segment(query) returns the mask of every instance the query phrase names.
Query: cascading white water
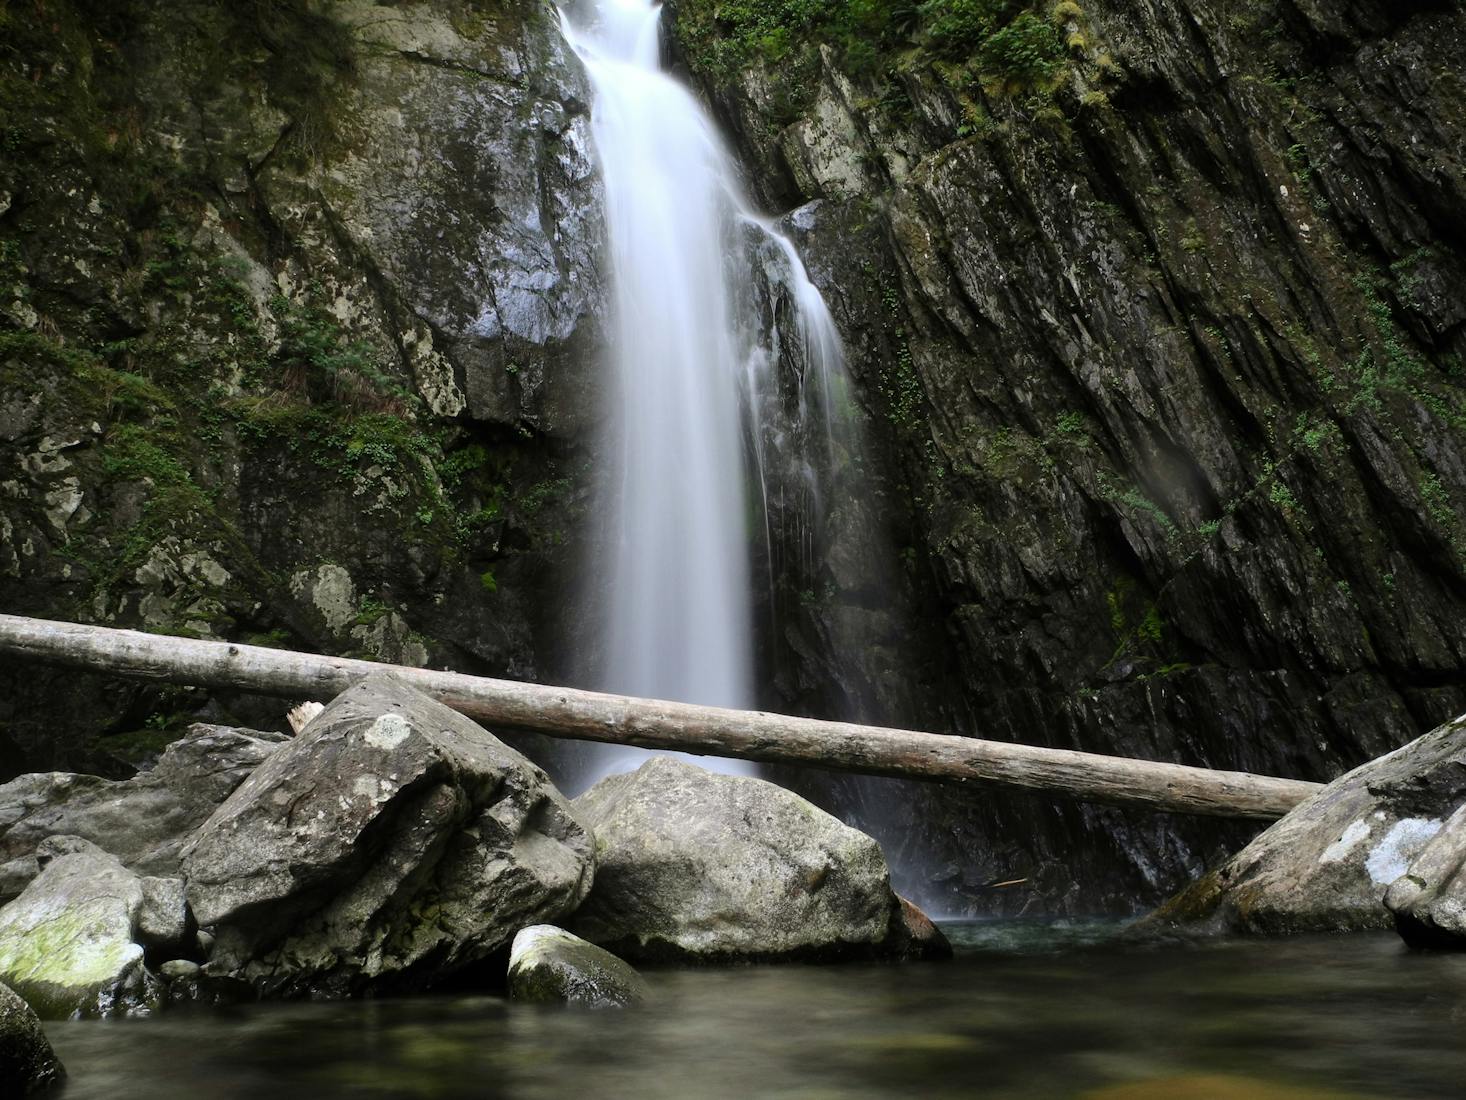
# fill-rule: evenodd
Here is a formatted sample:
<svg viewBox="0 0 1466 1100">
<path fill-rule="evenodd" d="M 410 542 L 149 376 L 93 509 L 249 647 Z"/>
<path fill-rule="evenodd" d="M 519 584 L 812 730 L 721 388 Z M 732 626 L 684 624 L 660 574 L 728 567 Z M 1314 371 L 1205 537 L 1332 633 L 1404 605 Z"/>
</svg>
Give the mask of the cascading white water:
<svg viewBox="0 0 1466 1100">
<path fill-rule="evenodd" d="M 611 356 L 618 392 L 609 451 L 620 460 L 603 508 L 611 520 L 602 687 L 621 693 L 735 707 L 752 705 L 752 596 L 748 558 L 750 495 L 745 485 L 744 417 L 757 415 L 759 387 L 780 355 L 759 320 L 742 315 L 753 298 L 744 284 L 769 275 L 755 267 L 749 229 L 776 247 L 802 339 L 803 359 L 823 375 L 838 363 L 839 345 L 828 312 L 789 242 L 752 212 L 739 187 L 735 167 L 709 119 L 690 93 L 660 69 L 660 6 L 652 0 L 583 0 L 564 20 L 566 36 L 585 64 L 594 89 L 593 132 L 605 182 L 613 305 Z M 600 770 L 620 770 L 641 760 L 639 750 L 616 750 Z M 762 460 L 759 424 L 750 430 L 755 462 Z"/>
</svg>

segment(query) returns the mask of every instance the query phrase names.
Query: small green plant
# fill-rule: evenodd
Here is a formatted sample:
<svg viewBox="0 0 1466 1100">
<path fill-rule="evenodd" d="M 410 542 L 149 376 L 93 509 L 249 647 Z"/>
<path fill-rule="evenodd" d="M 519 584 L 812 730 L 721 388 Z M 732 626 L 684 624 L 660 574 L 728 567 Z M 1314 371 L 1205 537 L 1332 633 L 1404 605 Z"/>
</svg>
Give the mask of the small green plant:
<svg viewBox="0 0 1466 1100">
<path fill-rule="evenodd" d="M 1056 76 L 1064 60 L 1065 43 L 1059 32 L 1053 24 L 1028 11 L 1019 14 L 1007 25 L 991 34 L 981 47 L 980 56 L 985 70 L 1012 82 L 1024 85 L 1046 84 Z"/>
</svg>

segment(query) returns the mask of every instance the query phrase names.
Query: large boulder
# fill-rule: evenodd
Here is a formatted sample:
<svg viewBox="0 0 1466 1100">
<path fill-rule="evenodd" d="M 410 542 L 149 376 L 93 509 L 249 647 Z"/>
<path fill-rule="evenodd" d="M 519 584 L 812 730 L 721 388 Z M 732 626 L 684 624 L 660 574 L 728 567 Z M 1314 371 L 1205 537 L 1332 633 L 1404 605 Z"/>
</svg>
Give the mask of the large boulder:
<svg viewBox="0 0 1466 1100">
<path fill-rule="evenodd" d="M 486 958 L 527 924 L 554 919 L 575 908 L 591 885 L 594 854 L 593 838 L 542 770 L 464 717 L 387 674 L 376 674 L 337 697 L 298 738 L 271 756 L 202 827 L 183 856 L 188 899 L 198 923 L 216 936 L 207 973 L 241 978 L 270 995 L 337 994 L 429 986 L 441 975 Z"/>
<path fill-rule="evenodd" d="M 1405 873 L 1390 886 L 1385 896 L 1385 906 L 1393 915 L 1397 929 L 1404 940 L 1413 947 L 1466 949 L 1466 804 L 1462 804 L 1418 854 Z"/>
<path fill-rule="evenodd" d="M 52 837 L 38 848 L 43 870 L 19 896 L 0 909 L 0 980 L 18 993 L 41 1017 L 49 1019 L 118 1015 L 147 1009 L 157 1003 L 158 987 L 143 965 L 144 953 L 136 926 L 145 901 L 141 880 L 114 857 L 79 837 Z"/>
<path fill-rule="evenodd" d="M 890 889 L 888 868 L 879 844 L 789 791 L 763 780 L 714 774 L 689 763 L 659 755 L 632 773 L 608 777 L 576 800 L 575 807 L 596 832 L 597 874 L 594 888 L 568 924 L 572 931 L 625 957 L 638 960 L 709 962 L 895 956 L 944 952 L 947 944 L 933 926 L 908 917 L 908 908 Z"/>
<path fill-rule="evenodd" d="M 45 1035 L 38 1017 L 25 1001 L 4 984 L 0 984 L 0 1097 L 25 1097 L 44 1091 L 64 1078 L 64 1070 Z"/>
<path fill-rule="evenodd" d="M 1466 799 L 1466 719 L 1466 715 L 1335 780 L 1266 830 L 1232 858 L 1136 924 L 1137 931 L 1146 933 L 1173 928 L 1201 932 L 1222 931 L 1270 933 L 1380 929 L 1391 927 L 1391 914 L 1383 902 L 1386 892 L 1407 870 Z M 1396 896 L 1406 907 L 1404 892 Z"/>
<path fill-rule="evenodd" d="M 645 983 L 635 969 L 609 952 L 553 925 L 537 925 L 518 931 L 512 944 L 508 969 L 508 988 L 511 997 L 524 1001 L 567 1004 L 595 1008 L 625 1007 L 643 1002 L 649 996 Z"/>
<path fill-rule="evenodd" d="M 145 875 L 177 875 L 181 847 L 224 800 L 286 737 L 280 734 L 195 723 L 184 738 L 168 747 L 153 769 L 121 782 L 93 776 L 54 772 L 27 774 L 0 786 L 0 901 L 15 897 L 39 871 L 35 849 L 47 837 L 64 835 L 84 838 L 118 858 L 125 865 Z"/>
</svg>

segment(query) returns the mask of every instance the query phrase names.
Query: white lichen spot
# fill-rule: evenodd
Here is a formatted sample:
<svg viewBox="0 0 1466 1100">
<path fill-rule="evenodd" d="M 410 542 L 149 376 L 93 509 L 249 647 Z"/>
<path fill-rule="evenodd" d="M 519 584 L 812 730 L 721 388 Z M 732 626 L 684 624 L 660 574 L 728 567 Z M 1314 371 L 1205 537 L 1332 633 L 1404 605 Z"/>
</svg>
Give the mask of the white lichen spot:
<svg viewBox="0 0 1466 1100">
<path fill-rule="evenodd" d="M 411 736 L 411 725 L 399 715 L 390 713 L 379 716 L 366 731 L 364 737 L 367 745 L 387 751 L 396 749 Z"/>
<path fill-rule="evenodd" d="M 357 796 L 374 799 L 377 792 L 377 785 L 374 777 L 362 775 L 356 778 L 353 784 L 353 793 Z"/>
<path fill-rule="evenodd" d="M 1405 818 L 1397 821 L 1366 859 L 1365 865 L 1373 883 L 1377 885 L 1388 885 L 1406 873 L 1410 863 L 1423 847 L 1442 828 L 1442 821 L 1438 819 Z"/>
<path fill-rule="evenodd" d="M 1357 820 L 1346 827 L 1339 838 L 1324 851 L 1319 858 L 1320 863 L 1335 863 L 1342 860 L 1364 840 L 1371 834 L 1371 826 L 1363 820 Z"/>
</svg>

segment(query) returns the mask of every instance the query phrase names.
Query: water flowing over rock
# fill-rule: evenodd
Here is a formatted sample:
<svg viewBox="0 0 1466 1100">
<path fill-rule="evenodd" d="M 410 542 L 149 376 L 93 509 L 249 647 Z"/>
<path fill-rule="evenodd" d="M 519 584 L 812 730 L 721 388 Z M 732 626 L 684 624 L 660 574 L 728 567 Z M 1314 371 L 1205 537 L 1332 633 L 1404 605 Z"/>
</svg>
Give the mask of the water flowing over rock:
<svg viewBox="0 0 1466 1100">
<path fill-rule="evenodd" d="M 1466 804 L 1464 802 L 1417 854 L 1404 874 L 1391 885 L 1384 900 L 1403 939 L 1413 947 L 1442 947 L 1466 949 Z"/>
<path fill-rule="evenodd" d="M 4 984 L 0 984 L 0 1093 L 8 1097 L 25 1097 L 40 1093 L 60 1082 L 66 1073 L 55 1055 L 35 1013 L 22 999 Z"/>
<path fill-rule="evenodd" d="M 607 777 L 574 802 L 596 834 L 597 874 L 595 886 L 568 923 L 572 932 L 632 960 L 708 962 L 817 959 L 941 954 L 945 940 L 932 928 L 924 942 L 913 938 L 901 901 L 890 890 L 888 869 L 879 844 L 792 793 L 763 780 L 714 774 L 680 760 L 658 755 L 632 773 Z"/>
<path fill-rule="evenodd" d="M 633 968 L 610 953 L 562 929 L 549 925 L 535 925 L 516 933 L 511 949 L 508 971 L 509 996 L 523 1001 L 561 1003 L 592 1008 L 616 1008 L 637 1004 L 647 999 L 648 993 L 645 983 Z"/>
<path fill-rule="evenodd" d="M 195 723 L 185 737 L 169 746 L 153 768 L 125 782 L 68 773 L 32 773 L 0 786 L 0 901 L 17 895 L 38 872 L 36 847 L 49 836 L 70 835 L 85 838 L 142 875 L 177 875 L 181 847 L 241 782 L 287 738 L 279 734 Z"/>
<path fill-rule="evenodd" d="M 188 898 L 198 923 L 216 937 L 207 973 L 246 979 L 267 995 L 346 994 L 381 989 L 419 988 L 492 954 L 526 924 L 559 917 L 576 906 L 592 883 L 594 852 L 590 832 L 540 769 L 470 721 L 387 674 L 376 674 L 337 697 L 298 738 L 270 757 L 202 827 L 183 855 Z"/>
<path fill-rule="evenodd" d="M 606 188 L 613 323 L 609 357 L 617 391 L 606 446 L 612 468 L 605 473 L 603 496 L 609 564 L 605 582 L 604 687 L 620 693 L 724 706 L 748 706 L 754 701 L 752 620 L 757 600 L 750 573 L 749 499 L 757 495 L 766 521 L 774 476 L 766 424 L 782 353 L 800 357 L 804 420 L 829 428 L 830 374 L 840 370 L 840 346 L 827 310 L 789 242 L 747 206 L 738 171 L 712 121 L 686 87 L 661 70 L 660 5 L 647 0 L 605 0 L 568 7 L 567 36 L 579 51 L 594 87 L 593 130 Z M 813 466 L 797 455 L 797 491 L 808 496 Z M 620 749 L 605 755 L 623 764 L 645 755 Z M 800 434 L 785 432 L 786 450 L 806 441 Z M 709 764 L 732 772 L 748 768 L 730 762 Z M 745 435 L 753 444 L 752 462 L 743 454 Z M 745 468 L 758 479 L 746 486 Z"/>
<path fill-rule="evenodd" d="M 1273 825 L 1232 858 L 1138 923 L 1142 931 L 1158 931 L 1170 927 L 1207 931 L 1286 933 L 1389 928 L 1392 915 L 1386 907 L 1386 890 L 1403 927 L 1416 927 L 1411 918 L 1418 903 L 1422 933 L 1429 927 L 1430 902 L 1419 887 L 1449 890 L 1451 879 L 1450 851 L 1459 851 L 1459 834 L 1426 857 L 1446 821 L 1466 803 L 1466 720 L 1465 716 L 1339 778 Z M 1419 886 L 1401 880 L 1422 859 Z M 1449 891 L 1440 910 L 1443 919 L 1452 911 Z"/>
<path fill-rule="evenodd" d="M 53 836 L 39 847 L 43 870 L 18 897 L 0 909 L 0 981 L 14 990 L 44 1019 L 121 1015 L 150 1009 L 159 999 L 156 983 L 144 966 L 144 952 L 137 925 L 145 896 L 140 880 L 117 860 L 82 838 Z"/>
</svg>

